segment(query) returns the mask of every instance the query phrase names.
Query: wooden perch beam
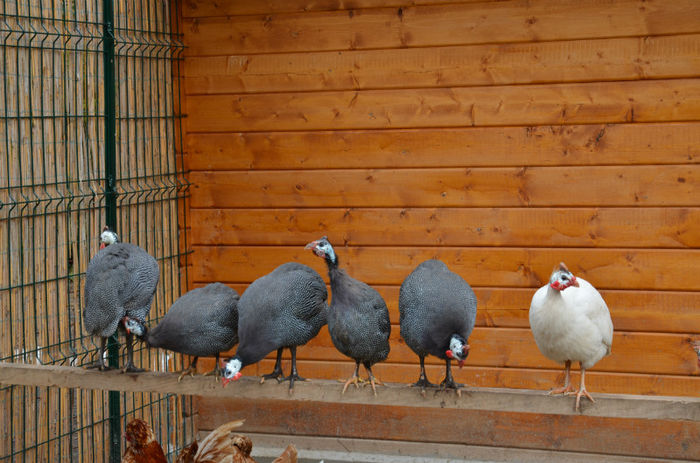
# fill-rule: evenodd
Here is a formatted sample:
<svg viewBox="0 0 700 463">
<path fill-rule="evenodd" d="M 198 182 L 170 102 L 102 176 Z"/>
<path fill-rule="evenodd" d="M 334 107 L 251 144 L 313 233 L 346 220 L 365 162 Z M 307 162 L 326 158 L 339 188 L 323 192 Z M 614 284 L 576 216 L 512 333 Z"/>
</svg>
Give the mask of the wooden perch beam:
<svg viewBox="0 0 700 463">
<path fill-rule="evenodd" d="M 185 378 L 179 383 L 177 373 L 150 372 L 133 374 L 126 374 L 119 371 L 100 371 L 64 366 L 38 365 L 0 362 L 0 383 L 28 386 L 113 390 L 132 392 L 149 392 L 219 398 L 258 400 L 276 400 L 302 402 L 318 402 L 427 408 L 442 408 L 567 415 L 576 415 L 573 409 L 573 397 L 550 397 L 543 391 L 511 389 L 465 388 L 459 398 L 453 393 L 428 391 L 425 398 L 420 395 L 419 391 L 404 384 L 390 384 L 379 389 L 377 396 L 372 395 L 370 389 L 349 389 L 345 395 L 341 395 L 341 386 L 337 382 L 321 380 L 296 383 L 293 394 L 288 394 L 288 384 L 270 381 L 260 386 L 258 377 L 245 377 L 225 388 L 211 377 L 198 376 Z M 661 419 L 700 421 L 700 398 L 597 394 L 593 391 L 596 402 L 582 401 L 582 414 L 590 416 L 624 418 Z"/>
</svg>

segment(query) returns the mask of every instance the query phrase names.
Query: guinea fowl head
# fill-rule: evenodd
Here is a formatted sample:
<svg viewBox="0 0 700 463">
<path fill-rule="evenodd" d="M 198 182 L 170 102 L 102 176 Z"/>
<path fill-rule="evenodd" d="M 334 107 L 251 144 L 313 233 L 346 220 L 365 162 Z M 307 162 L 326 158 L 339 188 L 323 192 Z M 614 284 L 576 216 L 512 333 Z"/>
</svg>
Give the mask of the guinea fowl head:
<svg viewBox="0 0 700 463">
<path fill-rule="evenodd" d="M 100 243 L 101 241 L 100 250 L 111 244 L 113 244 L 119 241 L 118 236 L 114 231 L 110 230 L 108 226 L 105 226 L 100 236 Z"/>
<path fill-rule="evenodd" d="M 224 369 L 222 381 L 224 387 L 230 382 L 238 380 L 242 375 L 240 371 L 243 366 L 242 361 L 237 356 L 228 360 L 223 369 Z"/>
<path fill-rule="evenodd" d="M 122 320 L 127 333 L 136 335 L 140 339 L 145 338 L 148 328 L 141 322 L 139 320 L 128 317 L 124 317 Z"/>
<path fill-rule="evenodd" d="M 325 259 L 327 263 L 337 266 L 337 257 L 331 244 L 325 235 L 321 239 L 308 243 L 305 247 L 305 249 L 309 249 L 313 251 L 317 256 Z"/>
<path fill-rule="evenodd" d="M 465 339 L 461 336 L 457 334 L 453 334 L 450 339 L 449 348 L 445 353 L 448 358 L 457 360 L 460 368 L 462 368 L 467 357 L 469 353 L 470 348 Z"/>
<path fill-rule="evenodd" d="M 561 291 L 571 286 L 578 287 L 580 286 L 576 278 L 569 270 L 563 262 L 554 270 L 550 277 L 549 286 L 556 290 Z"/>
</svg>

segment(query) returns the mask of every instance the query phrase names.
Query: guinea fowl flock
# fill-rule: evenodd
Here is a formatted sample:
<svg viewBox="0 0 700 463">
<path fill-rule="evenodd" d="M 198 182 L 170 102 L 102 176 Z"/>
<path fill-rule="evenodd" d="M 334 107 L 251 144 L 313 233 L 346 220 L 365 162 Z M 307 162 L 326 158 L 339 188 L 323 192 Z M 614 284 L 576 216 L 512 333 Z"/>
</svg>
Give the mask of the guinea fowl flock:
<svg viewBox="0 0 700 463">
<path fill-rule="evenodd" d="M 364 365 L 374 394 L 380 381 L 372 374 L 372 366 L 388 358 L 391 326 L 386 303 L 377 291 L 340 268 L 337 254 L 326 236 L 305 246 L 324 261 L 328 269 L 332 299 L 328 305 L 328 293 L 322 277 L 310 267 L 294 262 L 285 263 L 251 283 L 241 296 L 225 285 L 216 283 L 190 291 L 177 300 L 157 326 L 149 330 L 145 323 L 159 277 L 158 265 L 153 257 L 137 246 L 119 242 L 116 234 L 106 227 L 101 236 L 102 248 L 90 261 L 86 274 L 84 324 L 89 334 L 102 337 L 96 367 L 106 369 L 103 358 L 106 339 L 120 330 L 126 334 L 128 359 L 124 371 L 138 371 L 133 364 L 133 335 L 151 347 L 157 347 L 193 356 L 192 365 L 181 374 L 194 373 L 198 356 L 217 357 L 215 372 L 219 376 L 219 354 L 238 344 L 236 354 L 227 360 L 223 369 L 223 385 L 240 378 L 242 369 L 261 360 L 273 351 L 278 353 L 272 373 L 263 376 L 261 382 L 270 378 L 289 382 L 290 393 L 296 381 L 302 381 L 296 367 L 296 349 L 313 339 L 326 323 L 333 344 L 337 350 L 355 362 L 354 374 L 343 384 L 342 393 L 351 384 L 358 386 L 360 364 Z M 593 400 L 585 387 L 585 371 L 611 352 L 613 328 L 609 310 L 597 290 L 585 280 L 575 277 L 562 262 L 552 273 L 549 282 L 534 293 L 529 313 L 531 329 L 537 346 L 547 358 L 565 365 L 565 385 L 549 393 L 576 394 L 575 409 L 579 409 L 581 396 Z M 462 367 L 470 351 L 469 339 L 476 321 L 477 300 L 469 284 L 439 260 L 428 260 L 418 265 L 404 280 L 399 293 L 400 333 L 407 346 L 415 352 L 420 362 L 420 376 L 415 385 L 425 394 L 425 388 L 438 386 L 429 382 L 425 370 L 425 356 L 432 355 L 445 361 L 445 376 L 439 387 L 459 391 L 462 386 L 454 381 L 451 368 L 452 359 Z M 570 369 L 573 362 L 581 364 L 580 388 L 575 393 L 570 382 Z M 282 351 L 286 348 L 291 352 L 291 372 L 285 377 L 281 368 Z"/>
</svg>

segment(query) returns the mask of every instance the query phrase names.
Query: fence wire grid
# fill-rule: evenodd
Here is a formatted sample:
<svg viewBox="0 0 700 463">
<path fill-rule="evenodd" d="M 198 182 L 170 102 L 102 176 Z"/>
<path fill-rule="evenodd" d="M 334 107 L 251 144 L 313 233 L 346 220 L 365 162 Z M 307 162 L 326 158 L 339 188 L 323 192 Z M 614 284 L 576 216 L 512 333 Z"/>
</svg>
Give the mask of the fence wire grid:
<svg viewBox="0 0 700 463">
<path fill-rule="evenodd" d="M 114 94 L 114 124 L 116 135 L 116 171 L 114 175 L 117 206 L 117 230 L 121 240 L 141 246 L 158 260 L 161 276 L 148 322 L 154 325 L 184 290 L 186 276 L 180 262 L 186 248 L 185 226 L 178 227 L 178 208 L 188 190 L 177 154 L 182 153 L 179 77 L 183 51 L 177 19 L 178 4 L 167 0 L 4 0 L 0 5 L 0 334 L 0 362 L 85 366 L 95 360 L 99 340 L 86 336 L 82 321 L 84 275 L 89 261 L 99 248 L 99 234 L 105 224 L 105 124 L 109 122 L 105 99 Z M 125 447 L 110 450 L 109 395 L 106 391 L 41 387 L 1 386 L 0 391 L 0 461 L 71 462 L 115 461 L 115 452 L 123 453 Z M 132 417 L 142 417 L 151 424 L 170 461 L 194 438 L 191 398 L 151 393 L 118 393 L 121 430 Z M 149 370 L 170 371 L 182 368 L 187 358 L 137 345 L 136 364 Z M 104 11 L 113 7 L 114 79 L 105 77 Z"/>
</svg>

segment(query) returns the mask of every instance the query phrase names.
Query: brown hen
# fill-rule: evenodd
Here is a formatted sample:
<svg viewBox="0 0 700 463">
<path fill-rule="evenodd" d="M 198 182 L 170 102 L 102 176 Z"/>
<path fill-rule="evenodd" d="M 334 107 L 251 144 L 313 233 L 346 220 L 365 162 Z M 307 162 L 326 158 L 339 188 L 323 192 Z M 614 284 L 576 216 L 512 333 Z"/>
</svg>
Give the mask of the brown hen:
<svg viewBox="0 0 700 463">
<path fill-rule="evenodd" d="M 250 455 L 253 445 L 251 439 L 244 435 L 233 433 L 234 429 L 240 427 L 245 420 L 235 420 L 220 426 L 213 431 L 199 444 L 196 441 L 184 448 L 178 457 L 175 463 L 257 463 Z M 291 443 L 280 456 L 272 463 L 297 463 L 297 450 Z"/>
<path fill-rule="evenodd" d="M 141 419 L 136 418 L 127 424 L 125 433 L 125 437 L 127 441 L 127 447 L 124 455 L 122 459 L 122 463 L 168 463 L 161 446 L 156 440 L 153 432 L 149 425 Z"/>
</svg>

